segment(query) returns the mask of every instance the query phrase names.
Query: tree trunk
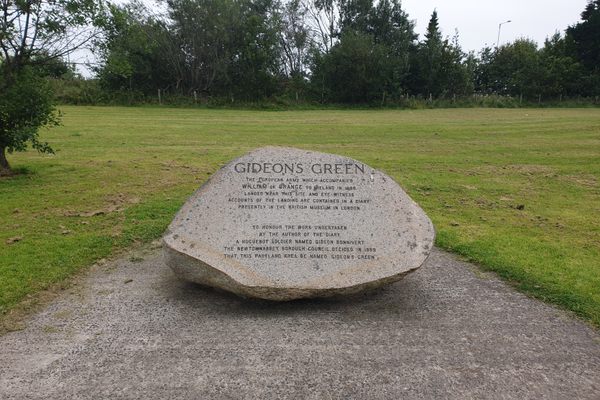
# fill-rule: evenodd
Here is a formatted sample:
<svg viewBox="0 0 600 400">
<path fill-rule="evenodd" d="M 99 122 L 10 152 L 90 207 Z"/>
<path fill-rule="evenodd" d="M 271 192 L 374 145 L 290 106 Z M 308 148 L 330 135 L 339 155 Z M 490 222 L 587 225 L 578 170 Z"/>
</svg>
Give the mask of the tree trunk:
<svg viewBox="0 0 600 400">
<path fill-rule="evenodd" d="M 0 176 L 7 176 L 12 174 L 12 172 L 9 164 L 7 159 L 6 158 L 6 148 L 4 147 L 0 147 Z"/>
</svg>

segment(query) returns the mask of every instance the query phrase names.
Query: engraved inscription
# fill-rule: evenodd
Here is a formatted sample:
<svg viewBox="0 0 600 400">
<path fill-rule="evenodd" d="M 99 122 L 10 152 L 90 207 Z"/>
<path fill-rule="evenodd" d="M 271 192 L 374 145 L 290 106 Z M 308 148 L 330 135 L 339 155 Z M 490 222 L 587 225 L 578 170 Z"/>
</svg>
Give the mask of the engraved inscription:
<svg viewBox="0 0 600 400">
<path fill-rule="evenodd" d="M 228 200 L 228 206 L 243 210 L 263 210 L 276 212 L 283 211 L 289 214 L 290 224 L 256 224 L 251 226 L 250 234 L 233 238 L 222 249 L 226 258 L 232 259 L 331 260 L 377 260 L 377 247 L 371 244 L 357 232 L 350 232 L 346 224 L 302 224 L 294 220 L 295 211 L 313 211 L 327 213 L 338 213 L 367 212 L 372 200 L 358 195 L 357 187 L 361 180 L 369 179 L 364 163 L 313 163 L 249 162 L 235 164 L 232 169 L 238 174 L 244 174 L 243 178 Z"/>
<path fill-rule="evenodd" d="M 364 239 L 351 237 L 348 233 L 348 227 L 344 225 L 253 225 L 252 229 L 255 234 L 248 237 L 235 239 L 235 243 L 224 247 L 225 257 L 235 259 L 307 259 L 340 260 L 375 260 L 377 256 L 375 247 L 368 245 Z"/>
</svg>

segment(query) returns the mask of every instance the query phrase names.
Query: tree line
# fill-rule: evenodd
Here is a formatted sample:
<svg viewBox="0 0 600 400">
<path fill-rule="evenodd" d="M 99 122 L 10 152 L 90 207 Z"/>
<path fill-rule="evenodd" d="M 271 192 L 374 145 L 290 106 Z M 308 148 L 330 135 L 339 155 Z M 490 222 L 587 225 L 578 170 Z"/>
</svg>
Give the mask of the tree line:
<svg viewBox="0 0 600 400">
<path fill-rule="evenodd" d="M 259 100 L 278 96 L 324 103 L 388 103 L 410 98 L 437 99 L 476 94 L 506 96 L 522 99 L 551 99 L 580 96 L 588 97 L 600 95 L 600 0 L 591 0 L 581 15 L 581 20 L 563 33 L 554 33 L 540 48 L 533 40 L 521 39 L 496 47 L 486 47 L 478 53 L 462 51 L 457 33 L 451 38 L 444 37 L 439 26 L 438 13 L 433 11 L 424 37 L 419 38 L 415 31 L 415 25 L 398 0 L 224 0 L 167 0 L 161 15 L 154 13 L 139 2 L 110 7 L 104 37 L 96 43 L 101 64 L 94 69 L 102 89 L 116 96 L 122 94 L 139 98 L 176 95 L 197 99 L 218 98 L 233 101 Z"/>
</svg>

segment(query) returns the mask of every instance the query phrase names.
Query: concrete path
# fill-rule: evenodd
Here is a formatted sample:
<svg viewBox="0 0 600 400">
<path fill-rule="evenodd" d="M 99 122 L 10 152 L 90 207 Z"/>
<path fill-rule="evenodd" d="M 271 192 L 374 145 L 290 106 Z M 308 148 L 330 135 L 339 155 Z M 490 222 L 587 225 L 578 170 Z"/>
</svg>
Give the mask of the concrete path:
<svg viewBox="0 0 600 400">
<path fill-rule="evenodd" d="M 0 337 L 0 399 L 439 399 L 600 399 L 600 339 L 598 333 L 559 310 L 519 294 L 495 278 L 481 274 L 475 268 L 442 251 L 435 250 L 425 266 L 402 281 L 379 291 L 344 299 L 273 303 L 249 301 L 176 280 L 160 259 L 159 250 L 151 250 L 142 261 L 123 259 L 92 270 L 83 283 L 62 296 L 28 322 L 28 329 Z"/>
</svg>

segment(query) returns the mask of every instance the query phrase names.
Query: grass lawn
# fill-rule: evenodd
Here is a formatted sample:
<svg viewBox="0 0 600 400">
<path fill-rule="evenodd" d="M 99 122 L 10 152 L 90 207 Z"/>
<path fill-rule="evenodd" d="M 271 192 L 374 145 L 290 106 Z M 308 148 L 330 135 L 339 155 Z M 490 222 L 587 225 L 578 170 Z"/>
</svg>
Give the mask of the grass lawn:
<svg viewBox="0 0 600 400">
<path fill-rule="evenodd" d="M 31 152 L 9 155 L 12 165 L 28 173 L 0 180 L 0 313 L 6 314 L 28 296 L 61 282 L 76 271 L 133 244 L 158 238 L 187 196 L 227 161 L 257 146 L 284 145 L 348 155 L 392 175 L 425 210 L 436 225 L 438 246 L 457 252 L 499 274 L 524 292 L 565 307 L 600 327 L 600 109 L 463 109 L 406 111 L 384 110 L 298 111 L 284 112 L 155 108 L 63 107 L 63 126 L 41 133 L 58 152 L 54 157 Z"/>
</svg>

